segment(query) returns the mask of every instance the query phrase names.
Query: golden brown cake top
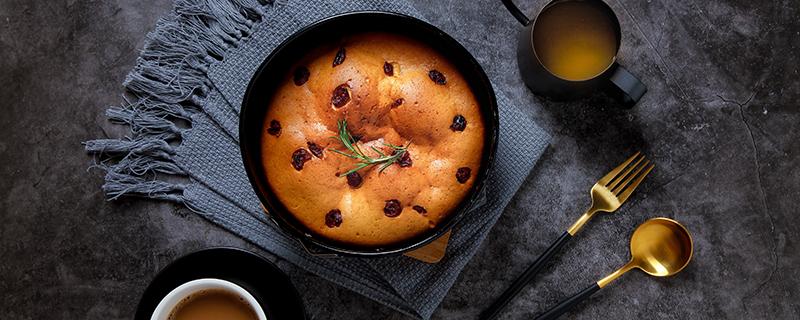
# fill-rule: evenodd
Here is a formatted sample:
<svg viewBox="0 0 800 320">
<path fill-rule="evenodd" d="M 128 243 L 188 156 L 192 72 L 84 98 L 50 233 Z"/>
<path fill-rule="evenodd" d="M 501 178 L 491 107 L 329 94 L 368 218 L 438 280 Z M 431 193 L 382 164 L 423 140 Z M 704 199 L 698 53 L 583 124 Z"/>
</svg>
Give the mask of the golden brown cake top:
<svg viewBox="0 0 800 320">
<path fill-rule="evenodd" d="M 458 206 L 472 187 L 482 156 L 484 137 L 484 125 L 478 103 L 461 73 L 439 53 L 422 43 L 403 36 L 385 33 L 366 33 L 348 37 L 333 45 L 311 52 L 293 67 L 285 82 L 275 93 L 267 111 L 262 142 L 262 158 L 268 182 L 276 196 L 293 215 L 313 233 L 341 243 L 364 246 L 381 246 L 408 240 L 432 229 Z M 391 160 L 367 166 L 348 175 L 343 174 L 363 165 L 364 160 L 352 158 L 354 151 L 372 159 L 391 158 Z M 351 150 L 344 146 L 351 136 L 354 142 Z M 346 127 L 345 138 L 340 137 L 343 123 Z"/>
</svg>

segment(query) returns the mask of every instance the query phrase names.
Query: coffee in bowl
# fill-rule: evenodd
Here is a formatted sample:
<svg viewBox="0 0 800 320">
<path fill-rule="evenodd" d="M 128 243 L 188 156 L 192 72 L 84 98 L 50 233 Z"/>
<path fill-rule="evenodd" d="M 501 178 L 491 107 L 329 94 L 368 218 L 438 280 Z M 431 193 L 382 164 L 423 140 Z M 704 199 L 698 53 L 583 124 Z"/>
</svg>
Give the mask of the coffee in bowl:
<svg viewBox="0 0 800 320">
<path fill-rule="evenodd" d="M 215 320 L 219 319 L 238 320 L 258 320 L 255 312 L 245 300 L 231 292 L 218 289 L 213 289 L 195 293 L 181 301 L 170 313 L 168 319 L 171 320 Z"/>
<path fill-rule="evenodd" d="M 219 279 L 206 278 L 190 281 L 176 288 L 166 295 L 158 305 L 152 315 L 151 320 L 215 320 L 219 319 L 236 320 L 266 320 L 266 315 L 256 299 L 247 291 L 241 287 L 231 282 Z"/>
</svg>

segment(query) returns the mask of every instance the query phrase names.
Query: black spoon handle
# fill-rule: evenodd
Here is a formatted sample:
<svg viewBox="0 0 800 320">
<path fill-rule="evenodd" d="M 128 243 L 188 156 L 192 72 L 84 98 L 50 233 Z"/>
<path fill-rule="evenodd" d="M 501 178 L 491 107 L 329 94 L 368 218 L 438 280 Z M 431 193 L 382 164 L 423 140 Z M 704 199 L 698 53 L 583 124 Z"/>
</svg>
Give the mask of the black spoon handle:
<svg viewBox="0 0 800 320">
<path fill-rule="evenodd" d="M 535 320 L 552 320 L 556 319 L 564 313 L 582 301 L 586 299 L 599 290 L 600 289 L 599 284 L 595 283 L 590 286 L 582 291 L 563 301 L 556 306 L 550 309 L 544 313 L 538 316 Z"/>
<path fill-rule="evenodd" d="M 487 309 L 482 312 L 480 316 L 480 320 L 487 320 L 494 319 L 502 310 L 527 284 L 533 280 L 538 273 L 560 248 L 572 237 L 568 232 L 564 232 L 544 253 L 540 255 L 537 259 L 522 275 L 518 277 L 506 291 Z"/>
</svg>

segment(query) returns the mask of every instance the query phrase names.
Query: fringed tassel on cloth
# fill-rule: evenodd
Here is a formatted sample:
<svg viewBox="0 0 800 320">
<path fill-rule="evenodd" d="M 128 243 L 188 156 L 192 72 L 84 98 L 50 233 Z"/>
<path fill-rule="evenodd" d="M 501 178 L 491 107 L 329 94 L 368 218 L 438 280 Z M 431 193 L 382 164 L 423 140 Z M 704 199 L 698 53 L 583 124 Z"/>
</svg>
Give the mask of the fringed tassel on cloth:
<svg viewBox="0 0 800 320">
<path fill-rule="evenodd" d="M 245 0 L 214 1 L 210 0 L 177 0 L 171 13 L 158 21 L 155 30 L 147 35 L 146 42 L 133 70 L 128 74 L 123 84 L 127 90 L 122 106 L 109 108 L 105 113 L 111 122 L 128 125 L 131 131 L 128 137 L 117 139 L 98 139 L 84 142 L 86 152 L 97 156 L 100 162 L 92 167 L 106 170 L 105 183 L 102 187 L 108 199 L 113 200 L 123 196 L 137 196 L 184 203 L 183 193 L 185 185 L 174 181 L 187 176 L 187 172 L 176 163 L 174 144 L 179 143 L 184 132 L 192 129 L 183 127 L 191 124 L 191 115 L 198 112 L 211 84 L 206 74 L 210 65 L 222 60 L 229 49 L 236 47 L 241 40 L 249 36 L 254 23 L 262 18 L 267 1 Z"/>
<path fill-rule="evenodd" d="M 117 172 L 113 170 L 109 170 L 105 175 L 106 183 L 101 187 L 109 200 L 114 200 L 122 196 L 137 196 L 182 203 L 183 199 L 182 193 L 184 189 L 184 185 L 157 180 L 149 180 L 139 177 L 127 174 Z"/>
</svg>

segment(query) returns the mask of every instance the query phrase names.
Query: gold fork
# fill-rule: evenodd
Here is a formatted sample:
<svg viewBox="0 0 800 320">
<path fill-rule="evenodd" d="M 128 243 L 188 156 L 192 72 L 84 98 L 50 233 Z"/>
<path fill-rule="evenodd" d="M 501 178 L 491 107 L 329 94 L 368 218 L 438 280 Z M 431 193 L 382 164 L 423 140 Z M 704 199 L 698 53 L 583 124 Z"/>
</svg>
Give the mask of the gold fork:
<svg viewBox="0 0 800 320">
<path fill-rule="evenodd" d="M 494 319 L 507 304 L 530 282 L 542 268 L 566 242 L 574 236 L 597 212 L 614 212 L 624 203 L 654 167 L 639 151 L 612 170 L 592 186 L 591 193 L 592 203 L 590 208 L 546 250 L 537 259 L 521 276 L 517 278 L 507 290 L 488 308 L 479 316 L 483 320 Z"/>
</svg>

